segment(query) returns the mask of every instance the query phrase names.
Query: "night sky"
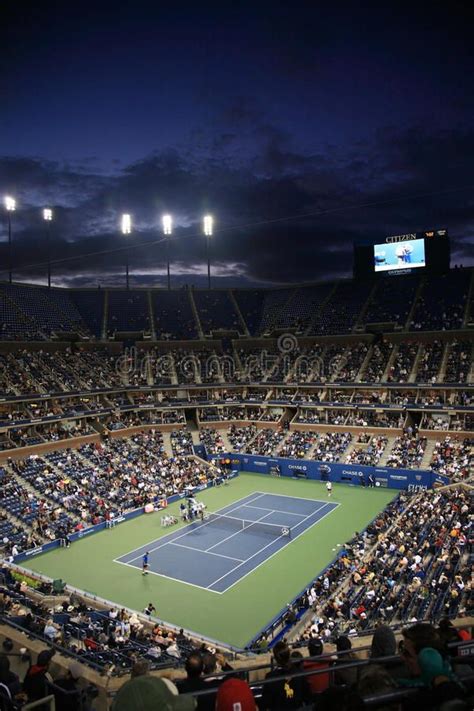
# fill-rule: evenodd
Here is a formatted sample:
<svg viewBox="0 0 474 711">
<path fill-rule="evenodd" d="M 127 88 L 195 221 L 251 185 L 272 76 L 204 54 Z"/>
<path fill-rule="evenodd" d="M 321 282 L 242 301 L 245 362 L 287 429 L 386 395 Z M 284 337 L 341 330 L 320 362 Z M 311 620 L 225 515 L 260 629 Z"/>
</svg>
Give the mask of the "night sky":
<svg viewBox="0 0 474 711">
<path fill-rule="evenodd" d="M 467 3 L 426 3 L 416 11 L 414 3 L 382 3 L 218 2 L 47 2 L 4 2 L 0 11 L 0 193 L 16 196 L 18 208 L 13 217 L 15 280 L 44 281 L 45 231 L 40 209 L 53 206 L 54 283 L 58 285 L 116 285 L 123 282 L 124 245 L 130 244 L 134 285 L 163 285 L 166 269 L 160 219 L 164 211 L 174 215 L 175 229 L 171 250 L 173 283 L 206 283 L 205 240 L 200 234 L 202 215 L 210 211 L 216 220 L 212 248 L 214 285 L 240 285 L 321 280 L 351 274 L 353 241 L 447 226 L 452 238 L 452 264 L 474 264 L 474 46 Z M 120 213 L 132 213 L 134 233 L 124 238 L 119 234 Z M 6 219 L 2 209 L 0 259 L 6 265 Z"/>
</svg>

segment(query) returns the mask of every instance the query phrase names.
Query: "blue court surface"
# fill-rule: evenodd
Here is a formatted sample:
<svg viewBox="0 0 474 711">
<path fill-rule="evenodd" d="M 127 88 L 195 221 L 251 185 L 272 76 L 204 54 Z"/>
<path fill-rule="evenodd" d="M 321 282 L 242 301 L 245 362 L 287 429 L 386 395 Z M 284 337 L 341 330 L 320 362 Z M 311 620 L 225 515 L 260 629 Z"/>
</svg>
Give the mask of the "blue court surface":
<svg viewBox="0 0 474 711">
<path fill-rule="evenodd" d="M 124 555 L 114 561 L 141 570 L 143 553 L 149 552 L 149 573 L 165 577 L 217 593 L 223 593 L 333 511 L 339 504 L 284 495 L 255 492 L 209 515 L 209 519 L 195 521 Z"/>
</svg>

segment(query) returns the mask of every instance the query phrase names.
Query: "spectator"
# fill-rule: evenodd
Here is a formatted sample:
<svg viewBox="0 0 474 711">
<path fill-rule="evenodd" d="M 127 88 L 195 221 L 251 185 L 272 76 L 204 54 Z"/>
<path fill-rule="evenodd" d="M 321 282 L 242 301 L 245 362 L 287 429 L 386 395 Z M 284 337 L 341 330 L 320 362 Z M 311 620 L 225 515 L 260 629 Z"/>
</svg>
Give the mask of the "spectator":
<svg viewBox="0 0 474 711">
<path fill-rule="evenodd" d="M 55 680 L 52 688 L 54 693 L 56 706 L 56 711 L 83 711 L 82 696 L 82 691 L 79 684 L 82 674 L 82 666 L 78 663 L 74 661 L 70 663 L 66 676 Z"/>
<path fill-rule="evenodd" d="M 329 669 L 330 665 L 329 661 L 326 659 L 319 661 L 316 658 L 322 655 L 324 650 L 323 642 L 317 638 L 309 640 L 308 647 L 309 657 L 314 658 L 304 662 L 304 669 L 317 671 L 328 670 L 328 673 L 321 673 L 309 676 L 308 681 L 312 694 L 318 694 L 323 692 L 329 687 L 330 679 Z"/>
<path fill-rule="evenodd" d="M 396 653 L 396 641 L 394 632 L 388 625 L 380 625 L 375 630 L 372 640 L 370 656 L 372 659 L 376 659 L 388 656 L 394 656 Z"/>
<path fill-rule="evenodd" d="M 334 664 L 334 673 L 333 677 L 336 685 L 341 685 L 349 687 L 352 687 L 356 684 L 358 676 L 357 668 L 342 668 L 345 664 L 349 664 L 358 660 L 357 656 L 352 651 L 352 643 L 348 636 L 342 635 L 337 638 L 336 643 L 336 647 L 338 654 Z"/>
<path fill-rule="evenodd" d="M 252 691 L 246 681 L 236 678 L 229 678 L 220 685 L 217 695 L 216 705 L 215 707 L 216 711 L 236 711 L 237 708 L 240 711 L 257 711 L 257 706 Z"/>
<path fill-rule="evenodd" d="M 41 651 L 38 656 L 36 664 L 30 666 L 27 671 L 23 683 L 23 690 L 27 696 L 29 702 L 40 700 L 48 694 L 47 681 L 52 681 L 49 673 L 49 669 L 51 661 L 54 655 L 54 651 L 49 649 Z"/>
<path fill-rule="evenodd" d="M 303 677 L 292 678 L 291 673 L 294 669 L 291 662 L 290 650 L 285 642 L 278 642 L 273 649 L 273 654 L 277 667 L 266 675 L 266 679 L 271 679 L 275 677 L 286 677 L 282 679 L 269 684 L 265 684 L 263 688 L 262 707 L 263 710 L 273 711 L 275 709 L 297 709 L 305 703 L 309 701 L 311 697 L 311 691 L 307 680 Z"/>
<path fill-rule="evenodd" d="M 440 703 L 455 700 L 463 700 L 464 692 L 448 661 L 445 657 L 440 638 L 434 627 L 426 623 L 417 623 L 411 627 L 404 629 L 402 633 L 404 638 L 401 653 L 410 674 L 410 678 L 400 679 L 399 682 L 401 686 L 418 687 L 424 691 L 423 699 L 426 707 L 434 706 Z"/>
<path fill-rule="evenodd" d="M 186 679 L 177 682 L 177 686 L 180 693 L 191 693 L 195 691 L 199 691 L 207 688 L 204 681 L 202 679 L 202 675 L 204 667 L 202 657 L 199 653 L 195 652 L 189 655 L 185 664 L 185 670 L 187 675 Z"/>
<path fill-rule="evenodd" d="M 176 686 L 170 680 L 145 675 L 129 680 L 119 690 L 112 705 L 112 711 L 158 711 L 164 709 L 168 711 L 190 711 L 196 708 L 196 701 L 190 696 L 179 696 Z"/>
<path fill-rule="evenodd" d="M 364 670 L 361 674 L 357 690 L 361 697 L 387 693 L 392 692 L 396 690 L 396 684 L 386 669 L 378 665 L 373 665 Z M 383 706 L 384 711 L 400 711 L 400 706 L 396 703 Z M 362 702 L 360 709 L 366 708 Z"/>
<path fill-rule="evenodd" d="M 131 672 L 131 678 L 136 678 L 136 677 L 148 675 L 150 671 L 150 663 L 145 659 L 137 659 L 133 665 Z"/>
<path fill-rule="evenodd" d="M 5 686 L 8 692 L 6 695 L 12 700 L 16 695 L 20 693 L 21 687 L 19 679 L 17 675 L 10 671 L 10 662 L 8 656 L 4 654 L 0 654 L 0 688 Z"/>
</svg>

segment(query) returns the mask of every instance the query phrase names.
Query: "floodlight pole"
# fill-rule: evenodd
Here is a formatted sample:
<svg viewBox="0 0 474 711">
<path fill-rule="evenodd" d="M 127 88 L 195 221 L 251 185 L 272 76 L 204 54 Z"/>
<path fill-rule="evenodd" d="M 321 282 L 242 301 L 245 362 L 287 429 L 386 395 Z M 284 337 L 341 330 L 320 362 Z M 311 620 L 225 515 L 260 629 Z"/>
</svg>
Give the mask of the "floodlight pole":
<svg viewBox="0 0 474 711">
<path fill-rule="evenodd" d="M 209 234 L 206 238 L 207 250 L 207 261 L 208 281 L 208 288 L 210 291 L 211 287 L 211 282 L 210 261 L 210 239 Z"/>
<path fill-rule="evenodd" d="M 121 229 L 122 235 L 130 235 L 132 230 L 132 222 L 131 215 L 127 213 L 128 214 L 122 214 L 121 223 Z M 129 290 L 129 255 L 130 250 L 128 244 L 125 250 L 125 261 L 126 259 L 125 267 L 126 289 Z"/>
<path fill-rule="evenodd" d="M 51 288 L 51 224 L 53 216 L 53 211 L 49 208 L 45 208 L 43 211 L 43 218 L 46 223 L 47 250 L 47 274 L 48 288 Z"/>
<path fill-rule="evenodd" d="M 173 222 L 171 214 L 166 214 L 162 216 L 162 221 L 163 233 L 165 237 L 166 241 L 167 268 L 167 285 L 169 291 L 171 287 L 170 276 L 170 240 L 172 232 L 172 224 Z"/>
<path fill-rule="evenodd" d="M 11 214 L 16 208 L 16 200 L 9 196 L 5 196 L 4 202 L 5 208 L 7 212 L 8 226 L 8 255 L 9 277 L 9 283 L 12 284 L 12 225 Z"/>
<path fill-rule="evenodd" d="M 50 221 L 47 221 L 47 256 L 48 260 L 47 269 L 47 274 L 48 288 L 51 288 L 51 234 Z"/>
<path fill-rule="evenodd" d="M 210 215 L 205 215 L 203 222 L 204 234 L 206 237 L 207 266 L 208 278 L 208 289 L 212 288 L 211 287 L 211 279 L 210 256 L 210 238 L 213 233 L 213 217 Z"/>
<path fill-rule="evenodd" d="M 9 210 L 7 211 L 8 221 L 8 252 L 9 274 L 9 283 L 12 284 L 12 232 L 11 215 L 11 211 Z"/>
</svg>

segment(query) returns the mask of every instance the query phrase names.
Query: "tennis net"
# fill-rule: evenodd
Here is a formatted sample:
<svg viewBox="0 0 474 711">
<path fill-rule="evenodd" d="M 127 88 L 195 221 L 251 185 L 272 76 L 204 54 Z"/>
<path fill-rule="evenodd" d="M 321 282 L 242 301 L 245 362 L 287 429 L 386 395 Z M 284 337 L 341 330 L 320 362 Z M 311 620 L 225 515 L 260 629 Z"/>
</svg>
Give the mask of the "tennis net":
<svg viewBox="0 0 474 711">
<path fill-rule="evenodd" d="M 291 527 L 287 525 L 271 523 L 267 523 L 262 521 L 255 521 L 243 519 L 225 514 L 221 514 L 210 512 L 204 513 L 203 523 L 198 521 L 198 527 L 204 523 L 227 530 L 236 531 L 242 530 L 252 533 L 259 533 L 275 537 L 279 537 L 284 536 L 291 537 Z"/>
</svg>

